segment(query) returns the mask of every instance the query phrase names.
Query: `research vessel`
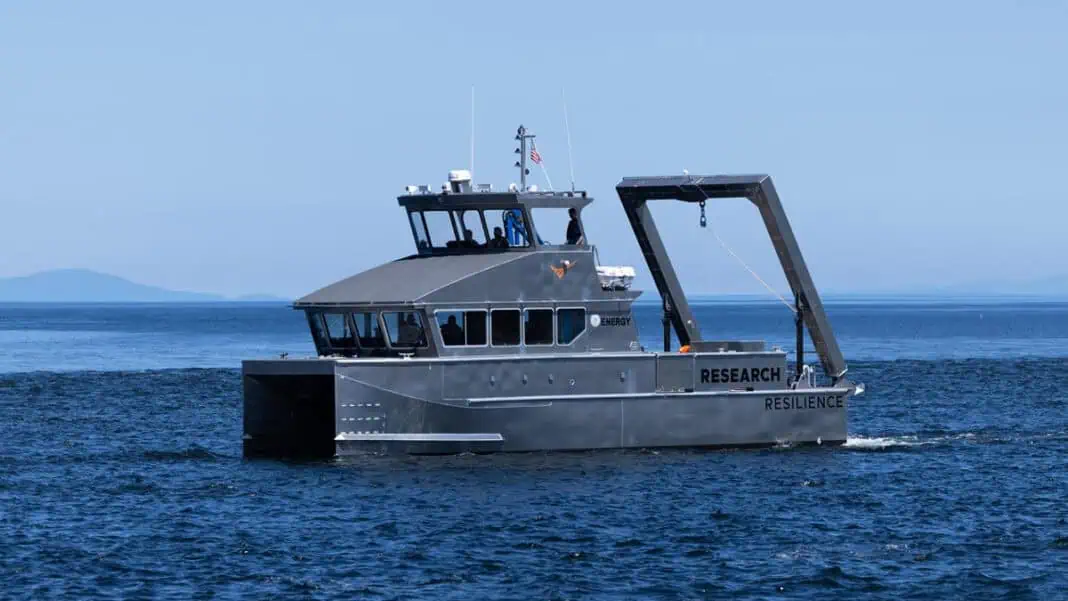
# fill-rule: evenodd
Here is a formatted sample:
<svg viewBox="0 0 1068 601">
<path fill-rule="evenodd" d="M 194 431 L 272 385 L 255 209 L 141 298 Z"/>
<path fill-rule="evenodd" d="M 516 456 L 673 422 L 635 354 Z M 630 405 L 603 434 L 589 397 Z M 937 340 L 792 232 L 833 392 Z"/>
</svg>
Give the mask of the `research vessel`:
<svg viewBox="0 0 1068 601">
<path fill-rule="evenodd" d="M 798 444 L 836 445 L 846 441 L 849 400 L 864 389 L 847 378 L 847 366 L 772 181 L 768 175 L 675 175 L 621 178 L 615 189 L 661 299 L 664 348 L 645 349 L 640 342 L 632 308 L 641 292 L 632 288 L 634 268 L 600 265 L 596 246 L 586 239 L 581 213 L 594 199 L 583 190 L 552 191 L 527 185 L 528 157 L 537 159 L 532 136 L 522 125 L 516 133 L 520 182 L 501 190 L 473 182 L 469 170 L 453 170 L 439 191 L 425 185 L 408 186 L 397 200 L 409 224 L 415 252 L 316 290 L 292 304 L 306 316 L 316 355 L 242 361 L 245 456 L 339 456 L 370 452 L 425 454 L 472 452 L 514 452 L 673 447 L 751 447 Z M 700 205 L 703 226 L 705 201 L 724 198 L 748 199 L 759 211 L 792 292 L 797 340 L 791 363 L 784 349 L 767 347 L 764 341 L 706 339 L 694 316 L 649 209 L 655 202 L 678 201 Z M 803 362 L 806 330 L 823 369 L 815 370 Z M 568 214 L 566 232 L 550 230 L 547 225 L 559 211 Z"/>
</svg>

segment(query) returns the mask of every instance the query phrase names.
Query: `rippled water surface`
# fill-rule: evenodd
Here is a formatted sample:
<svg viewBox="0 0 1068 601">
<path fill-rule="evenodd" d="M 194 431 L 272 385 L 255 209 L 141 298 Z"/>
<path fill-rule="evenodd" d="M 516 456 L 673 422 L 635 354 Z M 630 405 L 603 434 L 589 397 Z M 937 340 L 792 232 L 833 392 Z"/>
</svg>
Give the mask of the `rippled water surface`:
<svg viewBox="0 0 1068 601">
<path fill-rule="evenodd" d="M 642 451 L 405 458 L 367 457 L 317 463 L 241 459 L 240 358 L 311 351 L 300 315 L 279 306 L 0 307 L 0 598 L 616 599 L 1061 598 L 1068 596 L 1068 365 L 1068 304 L 833 305 L 828 309 L 855 378 L 866 383 L 868 392 L 850 405 L 850 440 L 844 447 L 737 451 Z M 790 349 L 790 315 L 774 305 L 706 305 L 697 310 L 703 328 L 719 337 L 762 338 Z M 656 348 L 659 323 L 652 307 L 641 310 L 643 343 Z"/>
</svg>

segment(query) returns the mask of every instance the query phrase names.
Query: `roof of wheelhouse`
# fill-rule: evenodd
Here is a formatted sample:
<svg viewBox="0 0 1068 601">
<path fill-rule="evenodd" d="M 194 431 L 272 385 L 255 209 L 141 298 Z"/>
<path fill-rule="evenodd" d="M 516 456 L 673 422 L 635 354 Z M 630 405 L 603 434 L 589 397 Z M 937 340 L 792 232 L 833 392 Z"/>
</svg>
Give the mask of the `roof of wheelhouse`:
<svg viewBox="0 0 1068 601">
<path fill-rule="evenodd" d="M 414 193 L 397 197 L 399 205 L 410 210 L 482 209 L 531 208 L 555 208 L 584 207 L 592 202 L 594 198 L 587 196 L 586 191 L 508 192 L 486 192 L 472 191 L 470 192 Z"/>
<path fill-rule="evenodd" d="M 389 262 L 326 286 L 295 301 L 294 307 L 330 306 L 378 304 L 385 305 L 418 302 L 434 292 L 474 274 L 521 258 L 528 253 L 504 251 L 435 256 L 431 255 L 415 255 Z"/>
<path fill-rule="evenodd" d="M 412 255 L 386 263 L 331 284 L 296 300 L 293 306 L 297 308 L 378 304 L 383 305 L 408 304 L 425 300 L 431 294 L 472 275 L 516 260 L 536 249 L 535 245 L 500 251 L 473 251 L 461 249 L 440 254 Z M 398 197 L 398 203 L 409 210 L 461 210 L 531 208 L 582 208 L 594 200 L 583 191 L 567 192 L 444 192 L 439 194 L 415 193 Z"/>
</svg>

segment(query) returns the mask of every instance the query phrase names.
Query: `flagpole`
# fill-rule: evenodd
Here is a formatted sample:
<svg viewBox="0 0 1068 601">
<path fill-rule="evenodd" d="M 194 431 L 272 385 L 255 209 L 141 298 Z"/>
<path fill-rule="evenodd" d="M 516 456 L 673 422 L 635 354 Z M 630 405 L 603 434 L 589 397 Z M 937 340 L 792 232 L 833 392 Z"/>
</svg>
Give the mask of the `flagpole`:
<svg viewBox="0 0 1068 601">
<path fill-rule="evenodd" d="M 539 165 L 548 184 L 550 191 L 553 191 L 553 186 L 550 178 L 544 166 L 543 160 L 538 152 L 538 158 L 535 162 Z M 537 152 L 536 145 L 532 139 L 532 154 Z"/>
</svg>

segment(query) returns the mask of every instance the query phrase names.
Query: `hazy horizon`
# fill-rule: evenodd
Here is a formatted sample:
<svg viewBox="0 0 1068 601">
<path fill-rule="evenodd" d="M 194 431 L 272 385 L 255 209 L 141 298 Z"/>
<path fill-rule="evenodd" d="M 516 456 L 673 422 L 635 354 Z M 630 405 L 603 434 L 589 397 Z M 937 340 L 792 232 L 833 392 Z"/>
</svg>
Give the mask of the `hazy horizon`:
<svg viewBox="0 0 1068 601">
<path fill-rule="evenodd" d="M 134 303 L 188 304 L 248 302 L 289 303 L 297 298 L 258 293 L 235 295 L 224 295 L 208 290 L 169 289 L 148 285 L 109 274 L 83 269 L 58 269 L 39 272 L 27 276 L 0 277 L 0 304 L 9 305 L 31 304 Z M 1049 286 L 1020 291 L 976 288 L 933 290 L 905 290 L 882 292 L 857 292 L 825 290 L 820 293 L 824 301 L 849 303 L 892 302 L 900 303 L 919 302 L 966 304 L 993 302 L 1035 301 L 1068 302 L 1068 278 L 1058 287 Z M 760 293 L 737 292 L 731 293 L 686 293 L 691 303 L 778 303 L 782 301 L 765 291 Z M 645 304 L 661 302 L 653 285 L 650 289 L 640 289 L 643 293 L 636 302 Z"/>
<path fill-rule="evenodd" d="M 516 179 L 512 135 L 521 122 L 538 135 L 538 148 L 557 189 L 570 186 L 561 92 L 566 88 L 577 184 L 598 199 L 585 213 L 585 227 L 604 264 L 630 264 L 640 269 L 636 287 L 654 290 L 613 188 L 623 176 L 678 173 L 771 173 L 819 289 L 834 294 L 946 289 L 990 282 L 1002 286 L 1065 278 L 1064 192 L 1043 186 L 1064 168 L 1068 135 L 1068 85 L 1057 74 L 1068 51 L 1068 6 L 1055 4 L 947 3 L 715 5 L 693 2 L 600 6 L 547 1 L 534 7 L 488 4 L 461 9 L 430 2 L 383 6 L 329 2 L 298 6 L 275 2 L 74 5 L 10 4 L 0 10 L 0 191 L 1 278 L 60 268 L 86 268 L 162 288 L 224 294 L 271 294 L 292 298 L 413 251 L 410 230 L 394 198 L 409 184 L 440 185 L 449 169 L 468 167 L 471 85 L 475 85 L 476 180 L 503 188 Z M 656 212 L 688 294 L 767 294 L 698 224 L 696 206 L 669 206 Z M 710 203 L 709 223 L 727 244 L 780 293 L 788 290 L 756 212 L 741 200 Z M 540 169 L 532 169 L 531 182 L 546 186 Z"/>
</svg>

